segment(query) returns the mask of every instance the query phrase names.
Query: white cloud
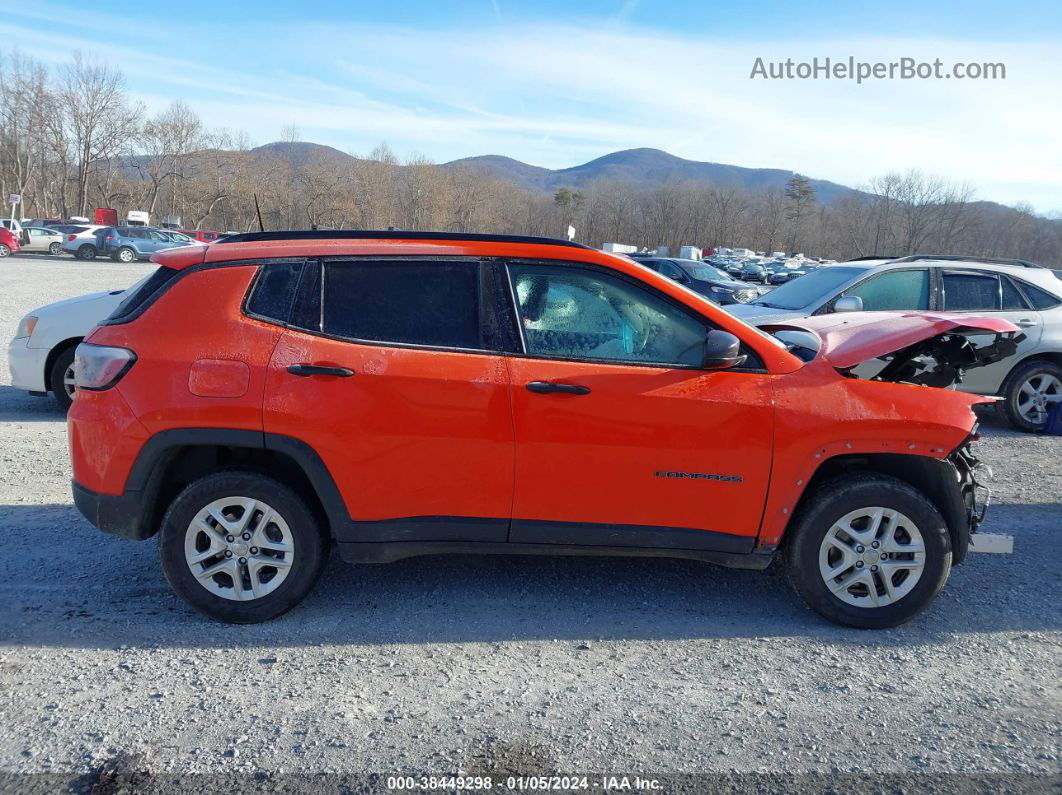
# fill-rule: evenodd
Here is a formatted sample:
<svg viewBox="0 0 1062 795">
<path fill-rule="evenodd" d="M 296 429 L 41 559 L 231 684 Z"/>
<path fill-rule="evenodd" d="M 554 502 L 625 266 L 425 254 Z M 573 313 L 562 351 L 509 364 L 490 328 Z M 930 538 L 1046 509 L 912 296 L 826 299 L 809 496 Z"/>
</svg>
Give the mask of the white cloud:
<svg viewBox="0 0 1062 795">
<path fill-rule="evenodd" d="M 78 46 L 122 65 L 135 89 L 153 106 L 180 95 L 203 115 L 208 124 L 244 130 L 261 143 L 278 137 L 283 126 L 295 120 L 305 138 L 363 152 L 383 139 L 400 151 L 421 151 L 438 160 L 494 152 L 549 167 L 565 167 L 619 148 L 653 146 L 687 158 L 758 167 L 788 168 L 855 186 L 887 171 L 915 167 L 975 185 L 981 197 L 1012 203 L 1026 199 L 1043 211 L 1062 209 L 1062 153 L 1056 143 L 1062 108 L 1051 100 L 1061 75 L 1056 45 L 869 37 L 861 40 L 753 41 L 634 31 L 624 26 L 622 8 L 618 20 L 582 25 L 508 26 L 503 15 L 489 29 L 452 31 L 306 22 L 282 27 L 252 22 L 237 42 L 229 29 L 199 26 L 169 55 L 157 47 L 106 44 L 98 36 L 54 32 L 8 19 L 0 24 L 0 35 L 17 32 L 23 51 L 56 61 Z M 850 56 L 869 61 L 892 61 L 906 55 L 922 60 L 1005 62 L 1006 81 L 888 81 L 862 84 L 822 80 L 761 81 L 748 78 L 755 57 L 776 60 Z"/>
</svg>

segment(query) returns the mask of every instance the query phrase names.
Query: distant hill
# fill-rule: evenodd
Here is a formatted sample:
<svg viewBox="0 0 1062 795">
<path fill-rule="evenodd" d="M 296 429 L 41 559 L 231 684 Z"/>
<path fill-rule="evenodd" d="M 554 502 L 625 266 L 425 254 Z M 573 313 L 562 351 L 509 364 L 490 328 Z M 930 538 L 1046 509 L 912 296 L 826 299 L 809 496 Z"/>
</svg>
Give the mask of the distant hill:
<svg viewBox="0 0 1062 795">
<path fill-rule="evenodd" d="M 782 189 L 795 172 L 776 169 L 748 168 L 724 164 L 689 160 L 653 148 L 639 148 L 615 152 L 570 168 L 553 170 L 532 166 L 507 157 L 492 155 L 465 158 L 442 164 L 444 168 L 464 167 L 532 189 L 552 192 L 561 187 L 580 187 L 599 180 L 615 181 L 640 187 L 653 187 L 672 182 L 694 182 L 718 186 L 737 186 L 755 191 L 773 187 Z M 819 200 L 827 204 L 854 191 L 850 188 L 824 180 L 810 179 Z"/>
</svg>

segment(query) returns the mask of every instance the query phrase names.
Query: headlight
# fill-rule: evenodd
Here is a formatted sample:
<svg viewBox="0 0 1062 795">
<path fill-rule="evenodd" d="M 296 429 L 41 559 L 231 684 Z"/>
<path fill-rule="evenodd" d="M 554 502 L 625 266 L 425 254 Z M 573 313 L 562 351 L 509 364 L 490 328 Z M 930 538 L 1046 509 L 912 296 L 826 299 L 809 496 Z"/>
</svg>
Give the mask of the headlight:
<svg viewBox="0 0 1062 795">
<path fill-rule="evenodd" d="M 32 334 L 38 321 L 37 317 L 32 315 L 28 315 L 23 317 L 19 324 L 15 334 L 15 338 L 30 337 Z"/>
<path fill-rule="evenodd" d="M 745 303 L 759 296 L 759 291 L 752 289 L 742 289 L 734 292 L 733 297 L 735 301 Z"/>
</svg>

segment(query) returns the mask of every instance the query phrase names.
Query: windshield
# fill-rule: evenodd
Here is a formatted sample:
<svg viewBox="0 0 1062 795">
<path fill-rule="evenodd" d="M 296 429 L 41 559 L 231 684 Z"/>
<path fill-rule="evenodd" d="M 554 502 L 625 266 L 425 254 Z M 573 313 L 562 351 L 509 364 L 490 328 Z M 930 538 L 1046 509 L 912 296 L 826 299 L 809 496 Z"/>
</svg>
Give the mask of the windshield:
<svg viewBox="0 0 1062 795">
<path fill-rule="evenodd" d="M 692 278 L 699 280 L 738 281 L 727 273 L 711 265 L 705 264 L 692 264 L 685 265 L 685 269 Z"/>
<path fill-rule="evenodd" d="M 789 281 L 767 294 L 764 298 L 750 303 L 773 308 L 791 310 L 802 309 L 832 294 L 834 290 L 854 277 L 865 272 L 867 268 L 853 267 L 828 267 L 813 271 L 794 281 Z"/>
</svg>

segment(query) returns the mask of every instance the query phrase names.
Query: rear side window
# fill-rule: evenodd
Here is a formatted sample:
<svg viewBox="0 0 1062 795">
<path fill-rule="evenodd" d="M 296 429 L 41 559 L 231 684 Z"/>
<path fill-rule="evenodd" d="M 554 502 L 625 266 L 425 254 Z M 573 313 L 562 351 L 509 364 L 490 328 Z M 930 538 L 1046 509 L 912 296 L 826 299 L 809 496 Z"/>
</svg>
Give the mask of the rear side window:
<svg viewBox="0 0 1062 795">
<path fill-rule="evenodd" d="M 1021 288 L 1032 304 L 1034 308 L 1039 310 L 1046 309 L 1059 305 L 1062 301 L 1057 297 L 1037 287 L 1035 287 L 1025 282 L 1021 282 Z"/>
<path fill-rule="evenodd" d="M 479 264 L 474 262 L 404 261 L 358 261 L 332 261 L 323 263 L 324 277 L 322 324 L 324 333 L 354 339 L 453 348 L 480 349 L 484 347 L 480 331 Z"/>
<path fill-rule="evenodd" d="M 155 295 L 160 292 L 178 275 L 179 271 L 168 267 L 161 267 L 144 280 L 130 288 L 129 293 L 107 319 L 99 325 L 116 325 L 132 319 L 138 311 L 145 307 L 148 301 Z"/>
<path fill-rule="evenodd" d="M 286 324 L 290 321 L 291 308 L 303 266 L 302 262 L 263 265 L 245 307 L 248 313 L 262 318 Z"/>
<path fill-rule="evenodd" d="M 943 307 L 946 311 L 1001 310 L 1001 288 L 998 276 L 989 274 L 945 273 L 943 277 Z"/>
</svg>

